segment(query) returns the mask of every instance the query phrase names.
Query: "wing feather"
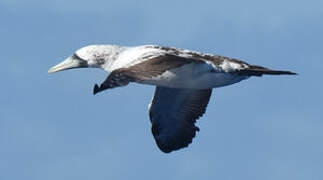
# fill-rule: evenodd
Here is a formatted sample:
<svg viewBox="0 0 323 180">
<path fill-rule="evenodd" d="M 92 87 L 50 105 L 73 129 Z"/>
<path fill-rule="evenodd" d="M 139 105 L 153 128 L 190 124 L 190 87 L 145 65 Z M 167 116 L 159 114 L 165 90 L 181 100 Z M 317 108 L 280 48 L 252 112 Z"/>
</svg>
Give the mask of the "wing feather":
<svg viewBox="0 0 323 180">
<path fill-rule="evenodd" d="M 156 142 L 158 146 L 163 152 L 168 153 L 174 150 L 177 150 L 181 148 L 186 147 L 191 143 L 193 138 L 195 137 L 196 131 L 199 131 L 199 128 L 195 126 L 196 120 L 204 114 L 211 95 L 212 89 L 197 90 L 189 89 L 177 89 L 157 86 L 155 92 L 154 97 L 151 103 L 149 110 L 150 119 L 152 124 L 152 132 Z"/>
</svg>

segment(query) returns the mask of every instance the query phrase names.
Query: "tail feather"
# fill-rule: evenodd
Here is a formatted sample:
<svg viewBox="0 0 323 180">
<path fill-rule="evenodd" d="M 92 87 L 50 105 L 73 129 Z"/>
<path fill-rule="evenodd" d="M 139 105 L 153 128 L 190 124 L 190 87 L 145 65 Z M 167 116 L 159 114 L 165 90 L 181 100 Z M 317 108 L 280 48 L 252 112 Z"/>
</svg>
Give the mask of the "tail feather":
<svg viewBox="0 0 323 180">
<path fill-rule="evenodd" d="M 239 74 L 247 75 L 251 76 L 255 76 L 270 75 L 296 75 L 298 74 L 290 71 L 273 70 L 259 66 L 254 65 L 250 65 L 247 69 L 243 69 L 239 71 Z"/>
</svg>

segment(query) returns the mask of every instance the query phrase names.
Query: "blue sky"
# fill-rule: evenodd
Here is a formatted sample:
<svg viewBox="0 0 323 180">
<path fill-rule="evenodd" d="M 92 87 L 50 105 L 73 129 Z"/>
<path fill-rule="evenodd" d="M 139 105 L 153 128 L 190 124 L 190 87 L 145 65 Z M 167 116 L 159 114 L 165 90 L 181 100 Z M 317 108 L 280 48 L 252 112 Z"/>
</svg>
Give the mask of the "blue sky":
<svg viewBox="0 0 323 180">
<path fill-rule="evenodd" d="M 159 1 L 113 1 L 96 0 L 90 1 L 62 0 L 50 1 L 32 0 L 28 1 L 8 0 L 0 0 L 0 58 L 2 64 L 0 74 L 2 85 L 0 96 L 0 179 L 7 180 L 31 179 L 36 180 L 78 179 L 168 179 L 233 179 L 318 180 L 323 179 L 323 123 L 322 112 L 323 88 L 321 77 L 323 62 L 322 47 L 323 35 L 323 1 L 297 1 L 287 0 L 257 1 L 253 0 L 237 1 L 230 0 L 222 1 L 173 1 L 169 0 Z M 276 69 L 293 70 L 301 75 L 293 77 L 288 76 L 253 78 L 231 86 L 214 90 L 207 112 L 197 123 L 201 130 L 197 135 L 190 147 L 170 154 L 164 154 L 158 150 L 151 134 L 147 108 L 155 87 L 135 84 L 122 88 L 115 89 L 93 96 L 92 91 L 93 85 L 104 80 L 108 73 L 97 69 L 79 69 L 48 75 L 47 70 L 70 55 L 79 48 L 89 44 L 112 44 L 127 45 L 158 44 L 190 49 L 238 58 L 254 64 Z"/>
</svg>

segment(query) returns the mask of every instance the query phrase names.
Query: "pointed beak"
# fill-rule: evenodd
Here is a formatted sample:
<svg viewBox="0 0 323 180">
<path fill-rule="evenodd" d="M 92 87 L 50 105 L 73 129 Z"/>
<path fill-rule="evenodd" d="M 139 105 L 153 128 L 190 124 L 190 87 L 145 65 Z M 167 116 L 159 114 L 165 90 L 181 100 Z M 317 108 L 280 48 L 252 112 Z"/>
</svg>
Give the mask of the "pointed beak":
<svg viewBox="0 0 323 180">
<path fill-rule="evenodd" d="M 74 58 L 70 57 L 68 58 L 62 62 L 53 67 L 48 70 L 48 73 L 54 73 L 56 72 L 65 70 L 75 68 L 85 67 L 85 62 L 81 62 L 81 61 L 77 59 L 72 59 Z"/>
</svg>

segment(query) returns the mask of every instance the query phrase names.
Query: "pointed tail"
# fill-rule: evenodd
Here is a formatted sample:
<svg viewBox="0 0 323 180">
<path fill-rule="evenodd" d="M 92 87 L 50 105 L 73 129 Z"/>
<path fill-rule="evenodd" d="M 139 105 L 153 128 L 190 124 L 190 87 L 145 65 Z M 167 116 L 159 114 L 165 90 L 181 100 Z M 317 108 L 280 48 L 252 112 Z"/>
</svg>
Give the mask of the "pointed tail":
<svg viewBox="0 0 323 180">
<path fill-rule="evenodd" d="M 270 75 L 296 75 L 298 74 L 290 71 L 273 70 L 259 66 L 253 65 L 249 65 L 249 67 L 245 69 L 240 70 L 239 73 L 239 74 L 251 76 L 255 76 Z"/>
</svg>

